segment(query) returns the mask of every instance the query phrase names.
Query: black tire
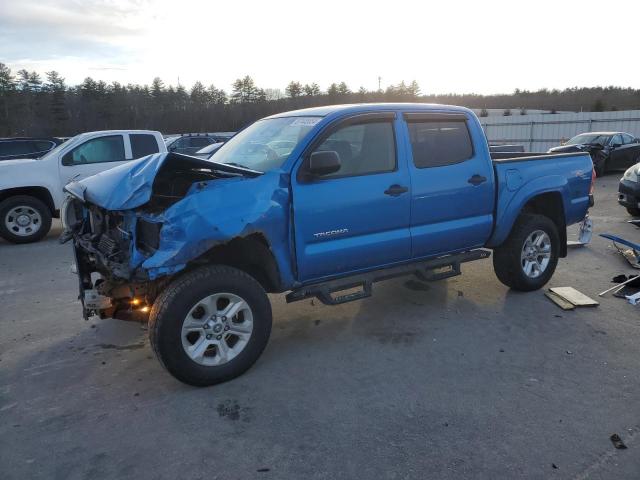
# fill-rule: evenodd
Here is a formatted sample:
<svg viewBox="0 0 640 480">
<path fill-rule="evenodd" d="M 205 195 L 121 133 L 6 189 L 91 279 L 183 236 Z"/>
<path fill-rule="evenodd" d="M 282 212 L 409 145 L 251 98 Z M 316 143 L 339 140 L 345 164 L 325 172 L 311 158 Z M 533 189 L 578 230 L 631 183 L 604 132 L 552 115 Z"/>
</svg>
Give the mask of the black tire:
<svg viewBox="0 0 640 480">
<path fill-rule="evenodd" d="M 0 236 L 9 242 L 19 244 L 37 242 L 47 235 L 51 228 L 52 214 L 47 205 L 37 198 L 27 195 L 18 195 L 6 199 L 0 203 Z M 7 226 L 6 221 L 8 213 L 16 207 L 23 207 L 37 212 L 41 218 L 38 227 L 32 234 L 22 235 L 18 235 Z"/>
<path fill-rule="evenodd" d="M 161 364 L 175 377 L 182 382 L 196 386 L 208 386 L 230 380 L 244 373 L 257 361 L 267 344 L 270 336 L 272 321 L 271 305 L 265 291 L 257 281 L 247 274 L 233 267 L 215 265 L 198 268 L 179 277 L 170 284 L 157 298 L 150 312 L 149 333 L 150 342 Z M 253 330 L 246 346 L 236 357 L 219 366 L 207 366 L 197 363 L 188 356 L 182 344 L 182 329 L 183 323 L 189 312 L 195 305 L 207 296 L 222 292 L 237 295 L 244 299 L 251 309 L 253 316 Z"/>
<path fill-rule="evenodd" d="M 506 241 L 500 246 L 494 249 L 493 264 L 496 275 L 501 282 L 512 289 L 522 291 L 530 291 L 539 289 L 545 285 L 553 275 L 557 265 L 560 245 L 558 232 L 555 223 L 546 216 L 534 214 L 521 214 L 515 223 Z M 522 264 L 521 255 L 525 242 L 530 235 L 537 230 L 541 230 L 549 236 L 550 242 L 550 256 L 548 264 L 544 270 L 538 277 L 534 278 L 526 275 Z"/>
<path fill-rule="evenodd" d="M 627 212 L 632 216 L 636 217 L 640 217 L 640 208 L 632 207 L 626 207 Z"/>
</svg>

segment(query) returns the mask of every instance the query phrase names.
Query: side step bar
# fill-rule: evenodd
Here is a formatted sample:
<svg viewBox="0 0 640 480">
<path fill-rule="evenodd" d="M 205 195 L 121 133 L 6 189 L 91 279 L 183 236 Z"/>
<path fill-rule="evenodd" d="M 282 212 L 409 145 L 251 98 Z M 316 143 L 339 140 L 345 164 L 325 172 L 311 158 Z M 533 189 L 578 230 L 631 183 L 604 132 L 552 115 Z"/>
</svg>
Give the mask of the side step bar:
<svg viewBox="0 0 640 480">
<path fill-rule="evenodd" d="M 287 294 L 286 299 L 287 303 L 298 301 L 314 297 L 326 305 L 336 305 L 372 296 L 372 283 L 404 275 L 416 274 L 423 281 L 434 281 L 456 276 L 461 274 L 460 264 L 467 262 L 488 258 L 491 254 L 490 250 L 479 249 L 457 254 L 444 256 L 425 261 L 397 266 L 365 273 L 354 275 L 325 282 L 303 286 Z M 339 295 L 334 294 L 359 287 L 360 290 Z"/>
</svg>

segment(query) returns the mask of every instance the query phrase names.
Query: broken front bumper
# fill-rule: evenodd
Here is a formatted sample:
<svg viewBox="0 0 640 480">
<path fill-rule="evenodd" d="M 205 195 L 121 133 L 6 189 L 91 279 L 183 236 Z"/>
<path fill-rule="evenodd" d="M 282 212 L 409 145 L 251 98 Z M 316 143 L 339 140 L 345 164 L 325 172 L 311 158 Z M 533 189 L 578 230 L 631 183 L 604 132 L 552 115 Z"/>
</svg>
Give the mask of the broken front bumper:
<svg viewBox="0 0 640 480">
<path fill-rule="evenodd" d="M 109 279 L 99 272 L 85 250 L 74 241 L 73 246 L 75 261 L 75 272 L 78 276 L 79 298 L 81 302 L 85 320 L 95 315 L 101 318 L 113 318 L 123 320 L 130 320 L 143 322 L 147 321 L 151 305 L 156 295 L 158 282 L 143 283 Z"/>
<path fill-rule="evenodd" d="M 146 320 L 155 282 L 150 282 L 145 278 L 135 278 L 128 263 L 134 239 L 122 214 L 115 212 L 109 212 L 92 205 L 74 200 L 65 203 L 64 233 L 61 237 L 61 242 L 72 241 L 75 263 L 75 272 L 78 276 L 79 298 L 82 304 L 84 319 L 96 315 L 102 318 L 116 318 L 130 320 Z"/>
<path fill-rule="evenodd" d="M 626 180 L 621 180 L 619 186 L 618 203 L 623 206 L 629 208 L 640 208 L 640 183 Z"/>
</svg>

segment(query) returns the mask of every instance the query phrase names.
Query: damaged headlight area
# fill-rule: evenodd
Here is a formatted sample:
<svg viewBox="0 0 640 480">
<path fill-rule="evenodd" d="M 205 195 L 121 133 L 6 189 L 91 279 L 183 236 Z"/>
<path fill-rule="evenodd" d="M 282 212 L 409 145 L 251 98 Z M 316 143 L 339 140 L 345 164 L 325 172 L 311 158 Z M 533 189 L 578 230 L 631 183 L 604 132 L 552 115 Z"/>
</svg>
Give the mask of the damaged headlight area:
<svg viewBox="0 0 640 480">
<path fill-rule="evenodd" d="M 75 270 L 79 278 L 80 298 L 83 304 L 85 319 L 94 314 L 104 318 L 117 318 L 129 320 L 145 320 L 151 303 L 155 297 L 154 284 L 132 278 L 129 262 L 132 235 L 128 232 L 127 219 L 123 213 L 107 211 L 97 206 L 83 202 L 73 196 L 69 196 L 64 203 L 61 214 L 65 230 L 61 238 L 63 242 L 73 238 L 75 261 Z M 153 245 L 152 232 L 147 233 L 144 224 L 140 229 L 146 232 L 143 236 L 149 244 Z"/>
<path fill-rule="evenodd" d="M 98 271 L 103 270 L 114 276 L 125 279 L 129 278 L 130 274 L 128 263 L 129 255 L 130 235 L 124 227 L 124 216 L 116 212 L 107 212 L 96 206 L 89 204 L 85 204 L 72 197 L 68 197 L 61 211 L 61 216 L 65 230 L 60 240 L 63 243 L 74 237 L 75 244 L 89 255 L 93 265 Z"/>
<path fill-rule="evenodd" d="M 640 164 L 637 164 L 632 166 L 626 170 L 623 176 L 623 180 L 624 180 L 637 183 L 638 181 L 639 183 L 640 175 Z"/>
</svg>

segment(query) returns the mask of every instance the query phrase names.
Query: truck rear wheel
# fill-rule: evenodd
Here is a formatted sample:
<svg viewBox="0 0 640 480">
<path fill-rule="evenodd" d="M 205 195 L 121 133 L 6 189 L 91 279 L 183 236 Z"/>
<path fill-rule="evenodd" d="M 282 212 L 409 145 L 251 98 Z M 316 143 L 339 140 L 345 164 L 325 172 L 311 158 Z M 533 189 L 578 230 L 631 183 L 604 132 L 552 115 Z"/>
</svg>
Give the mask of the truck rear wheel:
<svg viewBox="0 0 640 480">
<path fill-rule="evenodd" d="M 559 235 L 555 223 L 546 216 L 530 214 L 522 214 L 517 220 L 508 238 L 501 246 L 494 249 L 493 261 L 495 273 L 500 281 L 507 286 L 515 290 L 526 291 L 536 290 L 544 286 L 552 276 L 557 266 L 559 251 Z"/>
<path fill-rule="evenodd" d="M 9 242 L 18 244 L 36 242 L 46 236 L 51 227 L 52 217 L 50 209 L 39 199 L 28 195 L 17 195 L 6 199 L 0 203 L 0 236 Z"/>
<path fill-rule="evenodd" d="M 255 363 L 265 348 L 271 332 L 272 314 L 269 300 L 262 286 L 253 278 L 242 271 L 231 267 L 218 265 L 199 268 L 180 277 L 170 284 L 155 301 L 150 315 L 149 334 L 151 344 L 162 365 L 181 382 L 196 386 L 207 386 L 227 381 L 241 375 Z"/>
</svg>

